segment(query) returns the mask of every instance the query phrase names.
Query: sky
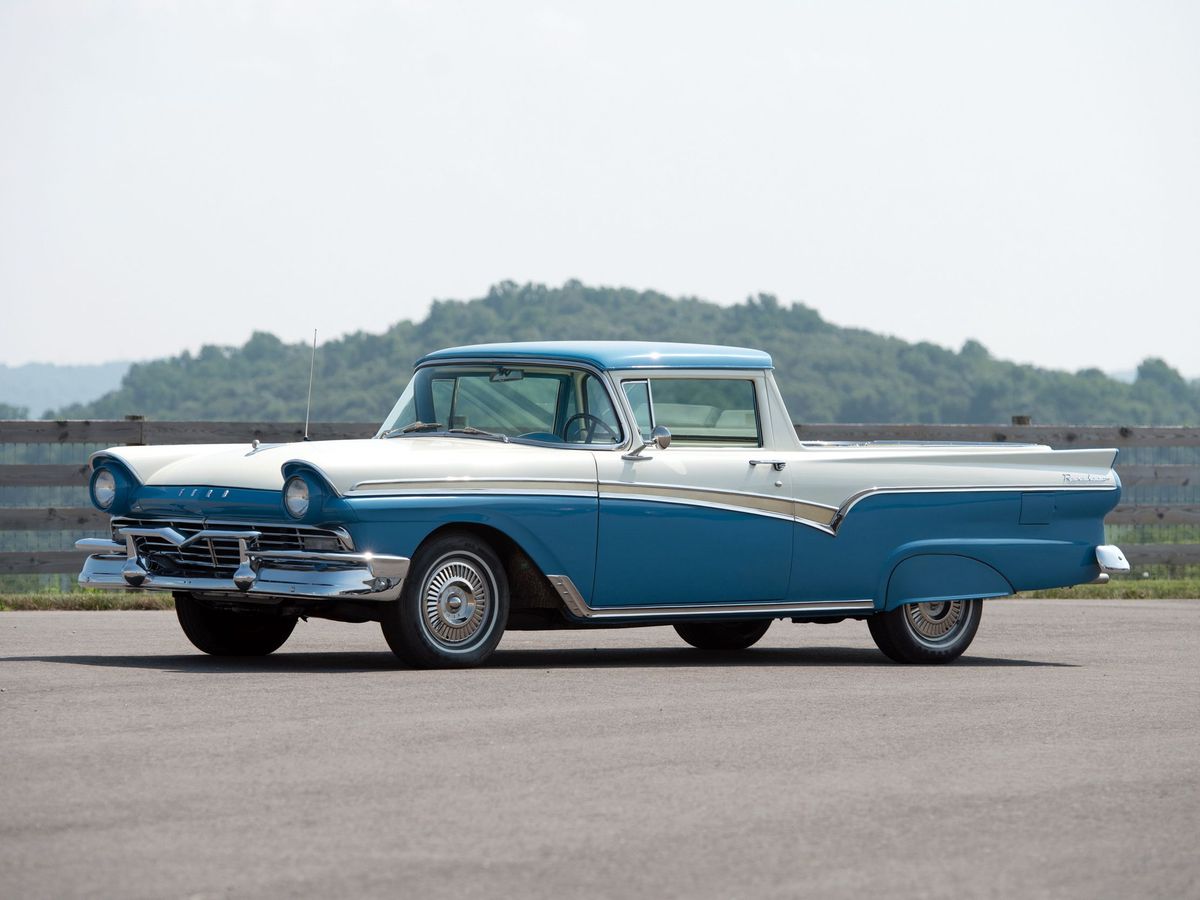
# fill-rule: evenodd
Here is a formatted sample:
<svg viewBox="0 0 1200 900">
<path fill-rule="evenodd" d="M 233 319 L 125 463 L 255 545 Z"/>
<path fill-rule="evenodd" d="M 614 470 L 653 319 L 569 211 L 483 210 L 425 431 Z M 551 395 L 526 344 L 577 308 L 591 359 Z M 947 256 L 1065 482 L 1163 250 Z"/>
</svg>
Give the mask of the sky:
<svg viewBox="0 0 1200 900">
<path fill-rule="evenodd" d="M 957 348 L 976 338 L 997 356 L 1054 368 L 1128 370 L 1148 355 L 1161 357 L 1193 378 L 1200 372 L 1200 4 L 1189 2 L 793 2 L 723 3 L 183 2 L 0 0 L 0 363 L 158 358 L 210 343 L 240 344 L 256 329 L 301 342 L 422 318 L 433 299 L 471 299 L 501 280 L 626 286 L 735 304 L 760 291 L 808 304 L 832 322 Z"/>
</svg>

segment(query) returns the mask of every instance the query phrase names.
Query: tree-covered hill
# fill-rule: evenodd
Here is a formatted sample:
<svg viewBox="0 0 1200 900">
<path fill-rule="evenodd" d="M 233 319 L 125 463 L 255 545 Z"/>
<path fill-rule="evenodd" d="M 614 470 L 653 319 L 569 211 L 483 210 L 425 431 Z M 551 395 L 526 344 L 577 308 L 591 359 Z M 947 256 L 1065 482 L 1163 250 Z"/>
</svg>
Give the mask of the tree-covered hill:
<svg viewBox="0 0 1200 900">
<path fill-rule="evenodd" d="M 113 362 L 97 364 L 69 364 L 41 362 L 11 366 L 0 363 L 0 398 L 11 407 L 23 408 L 37 416 L 68 403 L 89 402 L 119 387 L 121 380 L 129 368 L 130 362 Z"/>
<path fill-rule="evenodd" d="M 493 287 L 486 297 L 467 302 L 439 301 L 422 322 L 401 321 L 381 334 L 357 333 L 320 345 L 312 414 L 314 421 L 381 421 L 406 383 L 413 361 L 425 352 L 445 346 L 505 340 L 624 339 L 707 342 L 762 348 L 773 354 L 778 381 L 796 422 L 922 422 L 1003 423 L 1013 414 L 1030 414 L 1036 422 L 1086 424 L 1200 424 L 1200 382 L 1188 382 L 1161 360 L 1146 359 L 1132 384 L 1116 381 L 1095 368 L 1073 374 L 994 360 L 980 343 L 968 341 L 958 353 L 926 342 L 914 344 L 862 330 L 836 327 L 802 304 L 788 306 L 765 294 L 729 308 L 692 298 L 675 299 L 653 292 L 590 287 L 571 281 L 559 288 L 505 283 Z M 135 413 L 158 419 L 297 420 L 304 416 L 310 351 L 304 344 L 287 345 L 269 333 L 256 333 L 242 348 L 206 346 L 199 352 L 132 366 L 119 388 L 94 402 L 60 409 L 53 418 L 117 417 Z"/>
<path fill-rule="evenodd" d="M 18 406 L 6 403 L 0 402 L 0 419 L 23 419 L 28 417 L 29 411 L 27 407 Z"/>
</svg>

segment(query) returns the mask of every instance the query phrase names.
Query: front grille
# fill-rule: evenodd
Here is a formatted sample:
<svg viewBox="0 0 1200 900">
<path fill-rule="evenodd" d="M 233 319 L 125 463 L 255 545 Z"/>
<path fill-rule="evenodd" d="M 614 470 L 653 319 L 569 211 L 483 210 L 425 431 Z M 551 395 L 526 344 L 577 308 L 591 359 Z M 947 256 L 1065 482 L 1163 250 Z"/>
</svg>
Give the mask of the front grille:
<svg viewBox="0 0 1200 900">
<path fill-rule="evenodd" d="M 262 536 L 247 543 L 247 550 L 269 551 L 284 550 L 350 550 L 349 540 L 344 533 L 327 529 L 303 527 L 238 523 L 219 523 L 211 521 L 118 518 L 112 521 L 113 540 L 123 544 L 126 540 L 118 534 L 119 529 L 127 527 L 162 528 L 169 527 L 188 538 L 204 529 L 218 529 L 226 531 L 258 531 Z M 234 538 L 203 539 L 183 547 L 176 546 L 163 537 L 134 537 L 138 554 L 152 574 L 169 575 L 197 575 L 207 577 L 231 577 L 239 564 L 238 540 Z"/>
</svg>

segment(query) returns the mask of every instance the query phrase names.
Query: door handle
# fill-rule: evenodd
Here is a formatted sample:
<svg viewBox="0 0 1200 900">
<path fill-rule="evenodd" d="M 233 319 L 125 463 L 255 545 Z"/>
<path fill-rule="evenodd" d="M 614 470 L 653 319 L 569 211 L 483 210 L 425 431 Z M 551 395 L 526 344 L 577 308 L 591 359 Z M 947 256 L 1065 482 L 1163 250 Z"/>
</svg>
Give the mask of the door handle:
<svg viewBox="0 0 1200 900">
<path fill-rule="evenodd" d="M 748 461 L 751 466 L 766 465 L 770 465 L 776 471 L 782 471 L 785 467 L 787 463 L 783 460 L 774 460 L 752 459 Z"/>
</svg>

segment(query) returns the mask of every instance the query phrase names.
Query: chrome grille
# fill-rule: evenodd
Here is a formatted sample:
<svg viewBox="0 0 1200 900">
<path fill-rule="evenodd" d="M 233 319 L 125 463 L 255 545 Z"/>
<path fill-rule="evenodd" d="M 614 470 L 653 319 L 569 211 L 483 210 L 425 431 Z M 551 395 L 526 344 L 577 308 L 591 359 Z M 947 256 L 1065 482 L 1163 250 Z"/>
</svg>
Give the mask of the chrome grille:
<svg viewBox="0 0 1200 900">
<path fill-rule="evenodd" d="M 216 522 L 212 521 L 117 518 L 112 521 L 113 540 L 125 544 L 125 538 L 118 533 L 121 528 L 134 527 L 157 528 L 170 527 L 187 538 L 206 528 L 219 528 L 226 531 L 257 531 L 261 536 L 247 543 L 247 550 L 342 550 L 353 549 L 346 533 L 327 529 L 295 526 Z M 203 539 L 184 547 L 177 546 L 164 538 L 153 536 L 138 536 L 133 538 L 139 557 L 144 559 L 149 571 L 161 574 L 195 574 L 210 577 L 231 577 L 239 564 L 239 548 L 237 538 Z"/>
</svg>

